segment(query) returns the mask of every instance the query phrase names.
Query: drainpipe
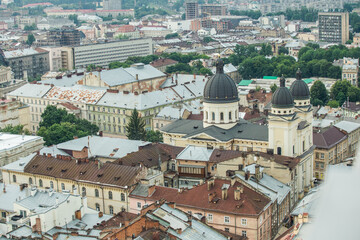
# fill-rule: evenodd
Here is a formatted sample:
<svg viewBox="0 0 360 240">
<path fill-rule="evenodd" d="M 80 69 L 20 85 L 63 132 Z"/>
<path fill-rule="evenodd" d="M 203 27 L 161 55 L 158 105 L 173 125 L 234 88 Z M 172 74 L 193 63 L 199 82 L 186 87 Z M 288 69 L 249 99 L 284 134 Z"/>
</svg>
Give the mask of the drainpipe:
<svg viewBox="0 0 360 240">
<path fill-rule="evenodd" d="M 102 193 L 103 205 L 103 212 L 105 215 L 105 205 L 104 192 L 104 188 L 101 186 L 100 188 L 102 189 Z"/>
</svg>

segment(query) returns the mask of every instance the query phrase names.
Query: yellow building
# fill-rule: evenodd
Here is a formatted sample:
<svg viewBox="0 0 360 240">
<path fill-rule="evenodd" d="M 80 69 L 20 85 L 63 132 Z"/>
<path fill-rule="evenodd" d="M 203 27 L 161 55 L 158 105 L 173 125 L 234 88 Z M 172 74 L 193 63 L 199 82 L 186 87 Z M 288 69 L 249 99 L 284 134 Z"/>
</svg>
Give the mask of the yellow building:
<svg viewBox="0 0 360 240">
<path fill-rule="evenodd" d="M 313 152 L 312 129 L 312 107 L 310 104 L 310 95 L 308 86 L 301 78 L 301 72 L 297 71 L 297 79 L 291 86 L 290 90 L 285 87 L 285 79 L 281 77 L 280 86 L 273 95 L 272 100 L 272 106 L 268 120 L 268 126 L 254 124 L 239 118 L 238 110 L 239 106 L 238 90 L 234 82 L 228 75 L 224 74 L 222 59 L 217 61 L 217 72 L 206 84 L 204 90 L 204 114 L 203 121 L 195 120 L 178 120 L 162 128 L 164 143 L 176 146 L 186 147 L 187 145 L 204 146 L 210 148 L 216 148 L 229 150 L 266 152 L 291 157 L 296 157 L 301 159 L 296 166 L 297 172 L 294 177 L 296 186 L 295 199 L 300 198 L 310 189 L 312 181 Z"/>
<path fill-rule="evenodd" d="M 336 164 L 341 162 L 348 157 L 348 136 L 337 128 L 333 126 L 324 131 L 314 132 L 313 136 L 315 148 L 314 153 L 314 176 L 316 179 L 323 180 L 324 178 L 326 169 L 329 164 Z"/>
</svg>

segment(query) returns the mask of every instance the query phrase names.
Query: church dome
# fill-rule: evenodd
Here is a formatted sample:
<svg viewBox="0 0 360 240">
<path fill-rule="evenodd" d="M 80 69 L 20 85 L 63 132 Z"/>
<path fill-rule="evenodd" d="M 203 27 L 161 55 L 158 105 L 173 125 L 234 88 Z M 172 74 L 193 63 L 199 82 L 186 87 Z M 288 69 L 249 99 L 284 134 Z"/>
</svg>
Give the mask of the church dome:
<svg viewBox="0 0 360 240">
<path fill-rule="evenodd" d="M 271 104 L 272 102 L 272 107 L 277 108 L 290 108 L 294 106 L 294 100 L 291 93 L 288 88 L 285 87 L 285 78 L 283 77 L 281 77 L 280 82 L 280 87 L 276 89 L 276 90 L 272 97 Z"/>
<path fill-rule="evenodd" d="M 290 91 L 292 95 L 295 100 L 300 100 L 309 99 L 310 97 L 310 92 L 308 86 L 301 78 L 301 72 L 299 68 L 296 74 L 296 79 L 292 84 L 290 88 Z"/>
<path fill-rule="evenodd" d="M 219 59 L 216 64 L 216 74 L 209 79 L 207 82 L 204 89 L 204 102 L 211 103 L 226 103 L 235 102 L 239 101 L 238 92 L 237 88 L 235 83 L 231 77 L 224 73 L 224 68 L 223 70 L 224 65 L 223 60 Z"/>
</svg>

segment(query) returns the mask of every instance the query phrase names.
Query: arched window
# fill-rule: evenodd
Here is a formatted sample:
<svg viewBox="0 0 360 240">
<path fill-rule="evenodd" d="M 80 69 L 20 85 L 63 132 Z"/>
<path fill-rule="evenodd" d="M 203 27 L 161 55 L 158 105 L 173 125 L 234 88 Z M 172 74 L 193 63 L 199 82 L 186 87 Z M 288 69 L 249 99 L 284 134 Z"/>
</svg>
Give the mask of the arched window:
<svg viewBox="0 0 360 240">
<path fill-rule="evenodd" d="M 13 175 L 13 182 L 16 182 L 16 175 Z"/>
<path fill-rule="evenodd" d="M 281 147 L 277 147 L 277 154 L 280 155 L 281 155 Z"/>
<path fill-rule="evenodd" d="M 232 120 L 232 112 L 230 110 L 229 115 L 229 120 Z"/>
<path fill-rule="evenodd" d="M 212 112 L 212 121 L 215 121 L 215 114 L 216 113 Z"/>
<path fill-rule="evenodd" d="M 65 184 L 63 183 L 61 183 L 61 188 L 63 192 L 65 189 Z"/>
<path fill-rule="evenodd" d="M 32 185 L 33 183 L 33 181 L 31 177 L 29 179 L 29 185 Z"/>
<path fill-rule="evenodd" d="M 125 194 L 123 193 L 121 193 L 121 201 L 125 201 Z"/>
<path fill-rule="evenodd" d="M 50 181 L 50 188 L 53 189 L 54 189 L 54 186 L 53 181 Z"/>
<path fill-rule="evenodd" d="M 97 202 L 95 205 L 96 211 L 100 211 L 100 206 Z"/>
<path fill-rule="evenodd" d="M 224 119 L 224 113 L 222 111 L 220 114 L 220 120 L 223 121 Z"/>
<path fill-rule="evenodd" d="M 109 199 L 113 199 L 113 195 L 111 191 L 109 191 L 108 194 Z"/>
<path fill-rule="evenodd" d="M 205 111 L 205 119 L 208 120 L 208 113 L 209 112 Z"/>
<path fill-rule="evenodd" d="M 86 188 L 84 187 L 82 187 L 82 195 L 83 197 L 86 196 Z"/>
<path fill-rule="evenodd" d="M 113 206 L 110 205 L 109 208 L 109 212 L 110 214 L 114 214 L 114 211 Z"/>
<path fill-rule="evenodd" d="M 39 179 L 39 186 L 42 187 L 43 187 L 43 183 L 42 179 Z"/>
<path fill-rule="evenodd" d="M 99 197 L 99 193 L 98 189 L 95 189 L 95 197 Z"/>
</svg>

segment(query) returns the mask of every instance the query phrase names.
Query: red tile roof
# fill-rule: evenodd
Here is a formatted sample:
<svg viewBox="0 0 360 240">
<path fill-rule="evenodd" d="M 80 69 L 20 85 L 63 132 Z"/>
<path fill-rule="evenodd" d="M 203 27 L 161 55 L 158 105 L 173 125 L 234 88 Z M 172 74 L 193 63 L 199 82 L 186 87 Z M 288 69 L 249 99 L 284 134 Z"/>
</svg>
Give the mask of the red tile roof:
<svg viewBox="0 0 360 240">
<path fill-rule="evenodd" d="M 128 212 L 120 212 L 108 220 L 106 221 L 101 222 L 101 223 L 94 227 L 94 229 L 101 230 L 113 228 L 119 228 L 120 224 L 120 223 L 124 226 L 126 221 L 130 221 L 138 216 L 139 215 Z"/>
<path fill-rule="evenodd" d="M 165 59 L 159 59 L 154 61 L 150 63 L 150 65 L 156 68 L 159 67 L 171 65 L 177 64 L 178 62 L 174 60 L 167 58 Z"/>
<path fill-rule="evenodd" d="M 173 202 L 180 206 L 189 207 L 199 209 L 205 209 L 219 212 L 243 215 L 259 215 L 271 201 L 270 199 L 259 193 L 237 182 L 233 186 L 229 186 L 227 199 L 223 200 L 222 197 L 222 186 L 225 184 L 231 184 L 230 180 L 220 179 L 216 179 L 212 188 L 208 191 L 208 184 L 206 183 L 195 187 L 189 190 L 185 189 L 181 192 L 177 189 L 155 186 L 155 192 L 150 196 L 146 197 L 136 196 L 132 194 L 129 196 L 144 199 L 155 200 L 153 201 L 164 199 L 169 202 Z M 234 191 L 238 185 L 244 188 L 239 201 L 234 199 Z M 209 202 L 209 194 L 214 194 L 213 201 Z"/>
<path fill-rule="evenodd" d="M 106 184 L 121 187 L 130 186 L 136 184 L 141 177 L 141 168 L 137 167 L 123 166 L 110 163 L 105 163 L 99 168 L 97 164 L 93 161 L 86 162 L 85 160 L 80 161 L 79 159 L 77 164 L 75 159 L 69 160 L 64 160 L 40 155 L 36 155 L 25 167 L 24 172 L 28 173 L 54 177 L 56 178 L 69 179 L 77 181 L 88 182 L 99 184 Z"/>
</svg>

